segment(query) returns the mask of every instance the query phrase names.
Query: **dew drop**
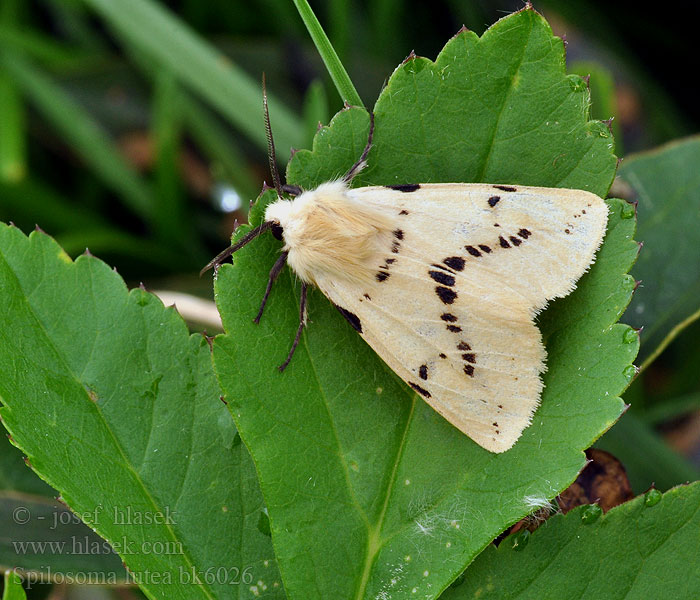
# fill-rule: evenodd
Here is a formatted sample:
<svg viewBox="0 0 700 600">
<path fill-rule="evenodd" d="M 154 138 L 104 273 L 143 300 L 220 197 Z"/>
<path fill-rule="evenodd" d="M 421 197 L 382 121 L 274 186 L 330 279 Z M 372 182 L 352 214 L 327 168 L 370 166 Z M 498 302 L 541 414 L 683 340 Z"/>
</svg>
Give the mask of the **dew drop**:
<svg viewBox="0 0 700 600">
<path fill-rule="evenodd" d="M 645 495 L 645 506 L 650 507 L 656 505 L 662 498 L 662 494 L 659 490 L 655 489 L 650 489 Z"/>
<path fill-rule="evenodd" d="M 581 520 L 583 524 L 591 524 L 598 520 L 603 513 L 602 509 L 598 505 L 592 504 L 594 505 L 589 505 L 584 508 L 581 513 Z"/>
<path fill-rule="evenodd" d="M 635 214 L 635 210 L 633 205 L 631 204 L 625 203 L 622 208 L 621 210 L 621 214 L 620 215 L 622 219 L 628 219 L 633 218 Z"/>
<path fill-rule="evenodd" d="M 638 333 L 634 329 L 630 328 L 625 331 L 623 338 L 624 343 L 630 344 L 631 343 L 635 343 L 638 339 Z"/>
<path fill-rule="evenodd" d="M 636 375 L 637 373 L 637 369 L 634 365 L 630 365 L 623 370 L 623 375 L 629 380 L 633 379 Z"/>
<path fill-rule="evenodd" d="M 529 541 L 530 533 L 528 529 L 523 529 L 514 534 L 511 538 L 511 546 L 513 550 L 518 551 L 522 550 L 526 547 Z"/>
</svg>

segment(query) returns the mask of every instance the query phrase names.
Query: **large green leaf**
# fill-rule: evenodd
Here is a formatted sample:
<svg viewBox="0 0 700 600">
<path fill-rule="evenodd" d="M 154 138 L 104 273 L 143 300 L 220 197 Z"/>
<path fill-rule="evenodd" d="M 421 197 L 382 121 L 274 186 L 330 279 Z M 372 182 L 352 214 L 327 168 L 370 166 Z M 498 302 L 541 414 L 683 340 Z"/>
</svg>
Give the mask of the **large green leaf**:
<svg viewBox="0 0 700 600">
<path fill-rule="evenodd" d="M 483 450 L 437 415 L 384 365 L 319 292 L 310 293 L 310 321 L 291 365 L 282 375 L 275 368 L 284 360 L 298 322 L 297 282 L 289 270 L 276 284 L 260 325 L 253 324 L 270 268 L 281 248 L 271 236 L 262 236 L 235 254 L 234 265 L 221 266 L 215 286 L 226 334 L 215 339 L 214 365 L 240 432 L 254 459 L 269 512 L 274 544 L 287 592 L 293 598 L 436 597 L 496 534 L 531 510 L 532 498 L 553 497 L 573 480 L 585 461 L 581 451 L 614 422 L 624 408 L 618 396 L 632 376 L 638 338 L 628 327 L 614 324 L 630 299 L 634 281 L 624 274 L 636 256 L 633 211 L 624 202 L 612 200 L 608 236 L 596 263 L 571 297 L 554 305 L 540 318 L 549 353 L 544 399 L 533 423 L 513 449 L 498 456 Z M 588 92 L 580 77 L 565 75 L 563 46 L 537 12 L 527 9 L 496 23 L 482 38 L 464 31 L 451 40 L 434 63 L 420 57 L 408 61 L 396 70 L 377 102 L 375 142 L 362 183 L 386 184 L 435 181 L 484 181 L 584 188 L 605 195 L 616 167 L 607 127 L 587 120 Z M 288 181 L 308 187 L 344 173 L 360 154 L 367 140 L 368 116 L 362 109 L 348 109 L 315 137 L 313 152 L 298 151 L 288 168 Z M 268 194 L 252 209 L 251 222 L 259 224 Z"/>
<path fill-rule="evenodd" d="M 0 389 L 3 422 L 38 474 L 59 491 L 70 508 L 113 545 L 150 598 L 168 599 L 278 597 L 281 589 L 269 539 L 258 527 L 262 506 L 252 464 L 243 445 L 239 443 L 232 420 L 219 399 L 220 392 L 212 371 L 209 346 L 201 335 L 189 336 L 185 324 L 173 308 L 165 308 L 156 297 L 139 288 L 128 292 L 121 278 L 100 260 L 84 254 L 73 263 L 52 239 L 37 231 L 26 237 L 15 227 L 1 225 L 0 230 L 0 292 L 4 307 L 0 329 Z"/>
<path fill-rule="evenodd" d="M 693 137 L 652 151 L 629 157 L 621 164 L 620 177 L 631 186 L 638 201 L 639 238 L 645 245 L 631 274 L 643 282 L 625 316 L 634 327 L 643 327 L 641 355 L 645 364 L 655 357 L 682 329 L 700 317 L 700 137 Z"/>
<path fill-rule="evenodd" d="M 464 582 L 445 593 L 441 600 L 491 599 L 498 600 L 604 598 L 608 600 L 639 598 L 700 598 L 700 572 L 697 568 L 700 525 L 700 481 L 688 486 L 679 486 L 662 495 L 655 490 L 617 507 L 598 519 L 589 506 L 580 507 L 565 515 L 557 515 L 549 520 L 534 533 L 524 547 L 522 543 L 516 546 L 507 537 L 498 548 L 492 546 L 482 553 L 466 572 Z"/>
</svg>

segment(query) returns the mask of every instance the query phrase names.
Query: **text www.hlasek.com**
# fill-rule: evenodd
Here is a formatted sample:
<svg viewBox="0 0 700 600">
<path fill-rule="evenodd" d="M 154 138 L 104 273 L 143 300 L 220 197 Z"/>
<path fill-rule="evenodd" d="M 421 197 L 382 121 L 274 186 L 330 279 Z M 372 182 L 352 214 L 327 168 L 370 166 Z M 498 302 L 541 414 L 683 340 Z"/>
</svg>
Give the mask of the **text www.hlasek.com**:
<svg viewBox="0 0 700 600">
<path fill-rule="evenodd" d="M 130 540 L 124 537 L 120 540 L 115 540 L 110 543 L 85 536 L 81 538 L 73 537 L 69 540 L 37 541 L 13 541 L 12 544 L 16 554 L 21 555 L 31 554 L 36 555 L 50 554 L 57 555 L 82 555 L 111 554 L 113 550 L 122 556 L 137 554 L 180 555 L 184 553 L 182 543 L 178 541 L 142 541 L 138 543 L 134 540 Z"/>
</svg>

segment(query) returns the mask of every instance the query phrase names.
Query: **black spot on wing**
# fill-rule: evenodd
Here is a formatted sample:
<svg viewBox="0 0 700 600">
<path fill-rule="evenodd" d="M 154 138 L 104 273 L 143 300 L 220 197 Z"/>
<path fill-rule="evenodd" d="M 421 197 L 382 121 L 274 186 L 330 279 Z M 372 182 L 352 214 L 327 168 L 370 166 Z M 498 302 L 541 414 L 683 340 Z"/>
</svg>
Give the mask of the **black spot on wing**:
<svg viewBox="0 0 700 600">
<path fill-rule="evenodd" d="M 438 286 L 434 289 L 436 293 L 440 299 L 444 304 L 452 304 L 457 297 L 457 293 L 453 290 L 447 287 Z"/>
<path fill-rule="evenodd" d="M 517 191 L 517 188 L 512 186 L 498 185 L 494 185 L 493 188 L 501 190 L 507 192 L 513 192 Z"/>
<path fill-rule="evenodd" d="M 464 369 L 465 374 L 466 374 L 471 377 L 475 376 L 474 375 L 474 369 L 473 365 L 469 364 L 465 364 Z"/>
<path fill-rule="evenodd" d="M 380 271 L 376 273 L 375 277 L 378 282 L 382 282 L 386 280 L 390 277 L 391 274 L 385 271 Z"/>
<path fill-rule="evenodd" d="M 448 331 L 455 333 L 458 333 L 462 331 L 462 328 L 458 326 L 454 325 L 447 325 L 446 327 Z"/>
<path fill-rule="evenodd" d="M 488 254 L 492 252 L 491 248 L 487 245 L 483 244 L 479 244 L 479 247 L 483 252 Z"/>
<path fill-rule="evenodd" d="M 469 254 L 475 257 L 479 257 L 481 256 L 481 252 L 476 248 L 474 246 L 468 245 L 469 246 L 465 246 L 465 248 Z"/>
<path fill-rule="evenodd" d="M 454 256 L 443 259 L 443 263 L 452 269 L 456 271 L 463 271 L 465 264 L 465 260 L 461 257 Z"/>
<path fill-rule="evenodd" d="M 399 229 L 397 229 L 393 231 L 393 235 L 399 240 L 403 240 L 404 236 L 404 234 L 403 230 Z"/>
<path fill-rule="evenodd" d="M 399 215 L 408 215 L 409 213 L 408 211 L 404 209 L 399 212 Z"/>
<path fill-rule="evenodd" d="M 401 184 L 399 185 L 390 185 L 385 187 L 390 189 L 400 191 L 406 193 L 414 192 L 420 189 L 420 184 Z"/>
<path fill-rule="evenodd" d="M 514 236 L 509 236 L 509 238 L 511 242 L 514 246 L 519 246 L 522 242 L 520 239 Z"/>
<path fill-rule="evenodd" d="M 491 196 L 488 200 L 488 202 L 489 206 L 494 207 L 500 200 L 501 199 L 500 196 Z"/>
<path fill-rule="evenodd" d="M 499 243 L 502 248 L 510 248 L 511 246 L 508 242 L 503 236 L 499 236 Z"/>
<path fill-rule="evenodd" d="M 335 305 L 340 314 L 344 316 L 346 320 L 350 323 L 353 328 L 360 333 L 362 333 L 362 327 L 361 322 L 357 315 L 342 307 L 337 305 Z"/>
<path fill-rule="evenodd" d="M 446 359 L 447 357 L 447 355 L 443 353 L 440 353 L 439 356 L 441 359 Z"/>
<path fill-rule="evenodd" d="M 424 364 L 419 367 L 419 377 L 424 380 L 428 380 L 428 370 L 427 365 Z"/>
<path fill-rule="evenodd" d="M 466 354 L 462 354 L 462 359 L 466 362 L 474 364 L 476 363 L 476 358 L 474 353 L 464 353 Z"/>
<path fill-rule="evenodd" d="M 524 228 L 522 228 L 518 231 L 518 235 L 524 239 L 527 239 L 531 234 L 532 233 L 528 230 Z"/>
<path fill-rule="evenodd" d="M 408 382 L 409 385 L 417 392 L 426 398 L 431 398 L 431 394 L 426 390 L 417 384 L 412 382 Z"/>
<path fill-rule="evenodd" d="M 449 322 L 456 322 L 458 318 L 454 315 L 450 313 L 443 313 L 440 318 L 444 321 Z"/>
<path fill-rule="evenodd" d="M 469 344 L 463 341 L 459 341 L 461 342 L 457 345 L 457 349 L 463 351 L 467 351 L 471 350 L 471 348 Z"/>
<path fill-rule="evenodd" d="M 454 276 L 451 275 L 442 271 L 434 271 L 432 270 L 428 272 L 430 276 L 433 280 L 446 286 L 454 286 L 456 281 Z"/>
</svg>

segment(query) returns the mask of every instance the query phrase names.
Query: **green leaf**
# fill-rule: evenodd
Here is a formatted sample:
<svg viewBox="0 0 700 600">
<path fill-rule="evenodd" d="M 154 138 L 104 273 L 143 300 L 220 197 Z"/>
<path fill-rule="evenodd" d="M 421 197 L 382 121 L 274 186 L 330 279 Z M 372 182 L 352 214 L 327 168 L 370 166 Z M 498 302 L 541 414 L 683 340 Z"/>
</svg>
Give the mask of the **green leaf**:
<svg viewBox="0 0 700 600">
<path fill-rule="evenodd" d="M 700 596 L 700 572 L 697 568 L 698 550 L 698 532 L 700 528 L 700 482 L 687 486 L 680 486 L 662 495 L 655 490 L 614 508 L 596 520 L 583 522 L 588 506 L 579 507 L 565 515 L 556 515 L 535 531 L 524 549 L 514 548 L 510 537 L 503 540 L 498 548 L 490 545 L 466 571 L 463 582 L 441 595 L 441 600 L 553 598 L 696 598 Z"/>
<path fill-rule="evenodd" d="M 612 200 L 608 235 L 596 262 L 571 296 L 552 305 L 540 319 L 549 354 L 545 393 L 533 424 L 512 450 L 496 456 L 477 446 L 433 411 L 389 370 L 318 291 L 309 294 L 310 320 L 293 361 L 282 375 L 276 369 L 286 356 L 298 323 L 297 280 L 289 270 L 276 283 L 260 325 L 253 324 L 270 269 L 281 247 L 271 236 L 263 235 L 234 255 L 234 264 L 219 268 L 215 292 L 227 335 L 215 338 L 214 365 L 241 434 L 255 461 L 269 513 L 273 541 L 287 591 L 291 598 L 372 598 L 388 596 L 435 598 L 495 536 L 530 510 L 531 496 L 552 498 L 573 480 L 585 461 L 582 450 L 614 422 L 624 408 L 618 397 L 631 377 L 638 338 L 625 326 L 615 324 L 632 294 L 633 280 L 624 274 L 635 258 L 634 219 L 623 218 L 625 203 Z M 616 167 L 607 127 L 587 121 L 588 91 L 579 78 L 565 76 L 563 46 L 537 12 L 526 9 L 497 23 L 481 38 L 464 31 L 449 42 L 435 63 L 417 57 L 397 68 L 377 102 L 375 140 L 367 170 L 360 175 L 364 183 L 387 184 L 433 181 L 481 181 L 579 187 L 605 195 Z M 363 109 L 344 110 L 316 136 L 312 152 L 298 151 L 288 168 L 288 181 L 309 188 L 347 171 L 366 145 L 369 118 Z M 260 223 L 265 203 L 275 196 L 269 191 L 251 211 L 251 223 Z"/>
<path fill-rule="evenodd" d="M 262 505 L 252 464 L 242 444 L 237 444 L 234 424 L 219 399 L 220 392 L 212 371 L 209 345 L 201 335 L 189 336 L 185 324 L 173 308 L 165 308 L 156 297 L 138 288 L 129 292 L 120 277 L 100 260 L 84 254 L 73 263 L 52 239 L 37 231 L 26 238 L 16 227 L 0 226 L 0 295 L 5 302 L 0 329 L 0 396 L 4 405 L 0 413 L 14 443 L 22 449 L 35 471 L 58 491 L 66 503 L 115 548 L 149 597 L 175 599 L 253 597 L 253 587 L 261 594 L 280 598 L 281 589 L 269 539 L 258 531 L 257 524 Z"/>
<path fill-rule="evenodd" d="M 4 588 L 2 600 L 26 600 L 26 595 L 21 584 L 21 580 L 17 574 L 9 570 L 4 573 Z"/>
<path fill-rule="evenodd" d="M 642 368 L 646 367 L 681 331 L 700 316 L 700 264 L 698 248 L 700 248 L 700 137 L 693 137 L 666 145 L 658 149 L 629 157 L 621 165 L 619 177 L 631 187 L 638 202 L 639 238 L 645 245 L 631 274 L 642 282 L 626 315 L 632 326 L 644 327 L 640 357 L 643 361 Z"/>
</svg>

